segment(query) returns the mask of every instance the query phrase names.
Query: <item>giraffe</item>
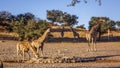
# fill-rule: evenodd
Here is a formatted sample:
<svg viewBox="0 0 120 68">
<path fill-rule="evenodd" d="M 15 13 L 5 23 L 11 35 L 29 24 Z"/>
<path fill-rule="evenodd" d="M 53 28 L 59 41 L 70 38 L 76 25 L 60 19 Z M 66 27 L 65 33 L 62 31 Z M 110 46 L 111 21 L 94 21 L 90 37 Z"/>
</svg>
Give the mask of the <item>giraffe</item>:
<svg viewBox="0 0 120 68">
<path fill-rule="evenodd" d="M 109 28 L 107 31 L 108 40 L 111 41 L 113 37 L 113 34 L 111 30 Z"/>
<path fill-rule="evenodd" d="M 39 49 L 41 49 L 41 54 L 43 57 L 43 50 L 44 42 L 46 38 L 47 37 L 49 32 L 50 32 L 50 28 L 48 28 L 43 34 L 43 35 L 36 40 L 33 40 L 31 44 L 31 45 L 37 49 L 37 53 L 39 54 Z"/>
<path fill-rule="evenodd" d="M 22 59 L 24 62 L 25 52 L 28 53 L 29 57 L 30 60 L 30 56 L 28 52 L 30 50 L 31 50 L 37 59 L 39 57 L 37 51 L 34 47 L 32 47 L 29 41 L 19 41 L 17 44 L 17 59 L 20 53 L 23 57 Z M 18 61 L 19 63 L 19 60 Z"/>
<path fill-rule="evenodd" d="M 74 38 L 81 38 L 79 37 L 79 33 L 77 33 L 71 26 L 72 33 L 73 31 Z"/>
<path fill-rule="evenodd" d="M 89 30 L 87 34 L 86 35 L 86 40 L 88 41 L 88 45 L 89 47 L 88 51 L 93 51 L 91 50 L 96 51 L 96 43 L 98 32 L 97 30 L 99 29 L 101 23 L 105 21 L 101 19 L 99 19 L 97 24 L 93 26 L 90 30 L 90 32 Z M 91 46 L 91 44 L 92 44 L 92 45 Z"/>
<path fill-rule="evenodd" d="M 61 36 L 63 39 L 64 35 L 64 27 L 62 27 Z"/>
</svg>

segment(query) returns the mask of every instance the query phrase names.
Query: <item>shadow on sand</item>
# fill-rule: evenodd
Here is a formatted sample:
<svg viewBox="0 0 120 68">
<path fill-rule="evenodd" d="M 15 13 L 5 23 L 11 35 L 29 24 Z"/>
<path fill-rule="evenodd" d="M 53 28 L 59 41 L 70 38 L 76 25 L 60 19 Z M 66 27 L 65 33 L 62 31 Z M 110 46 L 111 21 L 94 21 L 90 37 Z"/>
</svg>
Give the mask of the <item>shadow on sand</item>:
<svg viewBox="0 0 120 68">
<path fill-rule="evenodd" d="M 45 60 L 45 63 L 49 63 L 51 62 L 47 60 L 50 60 L 51 58 L 52 62 L 59 63 L 77 63 L 84 62 L 82 63 L 87 62 L 105 62 L 103 63 L 108 62 L 120 62 L 120 60 L 116 59 L 106 59 L 109 58 L 119 56 L 120 58 L 120 55 L 104 55 L 106 56 L 102 56 L 88 57 L 75 57 L 77 56 L 69 57 L 65 58 L 67 57 L 63 58 L 65 57 L 55 57 L 53 58 L 49 57 L 45 57 L 39 58 L 37 61 L 38 63 L 40 62 L 42 61 L 43 64 Z M 8 61 L 4 61 L 2 62 L 11 63 L 20 63 L 22 62 L 18 62 L 11 60 L 13 61 L 9 60 L 10 61 L 6 60 Z M 57 61 L 62 61 L 60 62 L 55 62 Z M 3 66 L 1 63 L 1 68 Z M 38 62 L 38 61 L 40 58 L 40 61 Z M 34 62 L 36 62 L 35 60 Z M 23 61 L 22 63 L 24 63 Z M 27 61 L 27 60 L 26 59 L 26 61 Z"/>
<path fill-rule="evenodd" d="M 87 42 L 85 38 L 69 38 L 63 37 L 65 38 L 48 38 L 47 37 L 46 42 L 74 42 L 72 43 L 79 42 Z M 100 37 L 102 38 L 98 41 L 97 39 L 98 42 L 120 42 L 120 36 L 118 36 L 112 37 L 109 41 L 107 36 L 103 36 L 105 37 Z"/>
<path fill-rule="evenodd" d="M 3 68 L 3 63 L 4 62 L 0 61 L 0 68 Z"/>
</svg>

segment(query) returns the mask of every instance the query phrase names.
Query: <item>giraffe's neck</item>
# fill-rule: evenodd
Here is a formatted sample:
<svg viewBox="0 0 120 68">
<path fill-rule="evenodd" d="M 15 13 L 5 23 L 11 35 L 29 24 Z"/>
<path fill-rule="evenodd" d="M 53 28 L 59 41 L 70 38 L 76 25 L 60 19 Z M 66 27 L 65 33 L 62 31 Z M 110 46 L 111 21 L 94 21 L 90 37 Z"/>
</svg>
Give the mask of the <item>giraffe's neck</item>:
<svg viewBox="0 0 120 68">
<path fill-rule="evenodd" d="M 39 37 L 38 41 L 41 42 L 43 42 L 48 35 L 48 31 L 49 33 L 48 28 L 43 34 L 41 37 Z"/>
<path fill-rule="evenodd" d="M 23 47 L 24 45 L 24 49 L 30 49 L 33 53 L 37 55 L 37 50 L 31 46 L 30 42 L 25 40 L 26 41 L 19 42 L 17 43 L 22 44 Z"/>
<path fill-rule="evenodd" d="M 92 33 L 96 33 L 100 25 L 99 22 L 98 24 L 92 27 L 89 33 L 92 34 Z"/>
<path fill-rule="evenodd" d="M 38 56 L 37 50 L 33 47 L 32 46 L 29 41 L 28 43 L 27 41 L 27 45 L 29 48 L 37 58 Z"/>
</svg>

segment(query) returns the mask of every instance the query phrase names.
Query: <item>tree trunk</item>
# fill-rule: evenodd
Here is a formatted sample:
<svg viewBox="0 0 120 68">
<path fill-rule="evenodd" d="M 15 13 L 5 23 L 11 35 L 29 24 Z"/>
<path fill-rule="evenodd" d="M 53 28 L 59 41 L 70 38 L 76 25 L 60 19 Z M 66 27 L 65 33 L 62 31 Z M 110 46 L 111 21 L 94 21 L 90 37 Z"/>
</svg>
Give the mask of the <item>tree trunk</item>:
<svg viewBox="0 0 120 68">
<path fill-rule="evenodd" d="M 108 41 L 110 38 L 110 29 L 107 30 L 108 34 Z"/>
<path fill-rule="evenodd" d="M 98 34 L 98 41 L 100 41 L 101 37 L 101 32 L 98 32 L 99 36 Z"/>
</svg>

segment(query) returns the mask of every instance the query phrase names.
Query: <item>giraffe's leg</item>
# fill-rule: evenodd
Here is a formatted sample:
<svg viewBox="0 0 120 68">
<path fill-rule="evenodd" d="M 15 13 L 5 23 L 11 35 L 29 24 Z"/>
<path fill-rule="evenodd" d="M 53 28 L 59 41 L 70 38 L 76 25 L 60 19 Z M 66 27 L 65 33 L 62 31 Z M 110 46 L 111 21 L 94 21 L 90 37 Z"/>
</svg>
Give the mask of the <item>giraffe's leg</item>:
<svg viewBox="0 0 120 68">
<path fill-rule="evenodd" d="M 41 55 L 43 58 L 43 47 L 41 47 Z"/>
<path fill-rule="evenodd" d="M 109 34 L 108 36 L 108 40 L 110 40 Z"/>
<path fill-rule="evenodd" d="M 96 44 L 96 38 L 94 41 L 94 51 L 97 51 Z"/>
<path fill-rule="evenodd" d="M 88 42 L 88 47 L 87 51 L 90 51 L 90 44 L 91 38 L 89 34 L 86 34 L 86 38 Z"/>
<path fill-rule="evenodd" d="M 24 62 L 25 53 L 23 49 L 23 60 Z"/>
<path fill-rule="evenodd" d="M 32 53 L 34 54 L 36 58 L 39 58 L 39 47 L 36 47 L 37 52 Z"/>
<path fill-rule="evenodd" d="M 39 47 L 37 47 L 37 54 L 39 54 Z"/>
<path fill-rule="evenodd" d="M 17 45 L 17 60 L 19 63 L 19 50 Z"/>
<path fill-rule="evenodd" d="M 44 43 L 45 42 L 41 43 L 41 48 L 40 46 L 41 50 L 41 54 L 43 58 L 43 49 Z"/>
<path fill-rule="evenodd" d="M 19 60 L 17 61 L 22 62 L 23 56 L 23 52 L 20 50 L 18 53 Z"/>
<path fill-rule="evenodd" d="M 94 51 L 97 51 L 96 44 L 95 42 L 94 45 Z"/>
<path fill-rule="evenodd" d="M 91 48 L 90 48 L 92 52 L 94 50 L 93 46 L 94 48 L 94 39 L 92 37 Z"/>
<path fill-rule="evenodd" d="M 18 63 L 20 58 L 19 57 L 19 51 L 17 51 L 17 61 Z"/>
<path fill-rule="evenodd" d="M 29 61 L 30 59 L 30 55 L 27 51 L 28 57 Z"/>
<path fill-rule="evenodd" d="M 40 54 L 39 53 L 39 47 L 37 47 L 37 56 L 35 53 L 35 57 L 38 58 Z"/>
<path fill-rule="evenodd" d="M 17 61 L 20 62 L 21 54 L 20 46 L 22 45 L 18 44 L 17 45 Z"/>
<path fill-rule="evenodd" d="M 90 40 L 88 40 L 88 48 L 89 46 L 88 51 L 90 51 Z"/>
<path fill-rule="evenodd" d="M 43 54 L 43 50 L 41 50 L 41 54 L 42 58 L 44 55 Z"/>
</svg>

